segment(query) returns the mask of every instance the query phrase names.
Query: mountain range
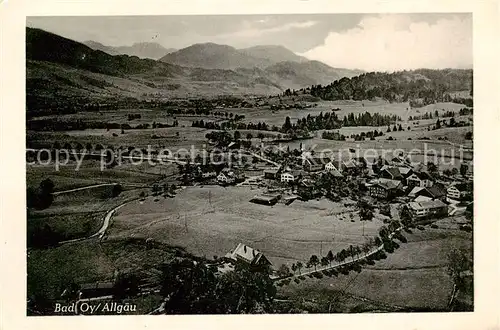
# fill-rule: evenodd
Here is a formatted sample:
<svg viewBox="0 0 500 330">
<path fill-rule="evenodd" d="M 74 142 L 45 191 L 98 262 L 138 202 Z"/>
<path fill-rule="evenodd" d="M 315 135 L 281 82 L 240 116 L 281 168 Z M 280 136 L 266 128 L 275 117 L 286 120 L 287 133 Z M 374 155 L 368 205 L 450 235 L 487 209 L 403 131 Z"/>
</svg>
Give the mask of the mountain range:
<svg viewBox="0 0 500 330">
<path fill-rule="evenodd" d="M 286 89 L 296 89 L 306 87 L 312 84 L 326 84 L 343 77 L 353 77 L 360 71 L 332 68 L 320 62 L 307 60 L 280 46 L 257 46 L 239 50 L 227 45 L 207 44 L 196 44 L 163 56 L 160 60 L 156 60 L 127 55 L 119 54 L 117 49 L 94 43 L 89 43 L 92 47 L 37 28 L 26 28 L 26 86 L 28 99 L 52 98 L 51 102 L 60 97 L 106 98 L 111 97 L 188 97 L 231 94 L 249 94 L 268 95 L 280 93 Z"/>
<path fill-rule="evenodd" d="M 107 53 L 111 55 L 125 55 L 136 56 L 140 58 L 151 59 L 159 59 L 169 53 L 177 51 L 177 49 L 171 48 L 166 48 L 159 44 L 154 42 L 145 42 L 135 43 L 130 46 L 120 46 L 116 47 L 104 45 L 95 41 L 89 40 L 82 43 L 95 50 L 99 50 Z"/>
</svg>

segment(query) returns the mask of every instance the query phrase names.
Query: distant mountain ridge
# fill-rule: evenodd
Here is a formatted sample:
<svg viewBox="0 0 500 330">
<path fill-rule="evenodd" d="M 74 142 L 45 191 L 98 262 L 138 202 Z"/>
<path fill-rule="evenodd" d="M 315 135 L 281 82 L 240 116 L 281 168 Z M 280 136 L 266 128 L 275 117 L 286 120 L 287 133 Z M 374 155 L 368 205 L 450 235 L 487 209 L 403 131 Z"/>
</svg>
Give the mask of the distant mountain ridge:
<svg viewBox="0 0 500 330">
<path fill-rule="evenodd" d="M 140 58 L 157 60 L 169 53 L 177 51 L 177 49 L 171 48 L 166 48 L 158 43 L 154 42 L 141 42 L 135 43 L 130 46 L 121 46 L 115 47 L 103 45 L 102 43 L 97 42 L 90 40 L 84 42 L 84 44 L 91 48 L 95 50 L 100 50 L 107 53 L 111 55 L 125 55 L 136 56 Z"/>
<path fill-rule="evenodd" d="M 122 55 L 110 55 L 104 50 L 111 51 L 100 44 L 92 42 L 91 46 L 101 48 L 97 50 L 78 42 L 36 28 L 26 28 L 26 85 L 27 105 L 29 109 L 38 109 L 80 98 L 90 102 L 96 99 L 121 98 L 141 98 L 200 97 L 220 95 L 275 95 L 287 89 L 296 89 L 314 84 L 332 81 L 342 76 L 356 75 L 356 71 L 332 68 L 320 62 L 314 61 L 297 62 L 289 61 L 274 63 L 267 59 L 268 66 L 260 67 L 265 61 L 257 57 L 242 53 L 233 47 L 216 45 L 193 45 L 186 51 L 198 54 L 194 58 L 201 62 L 209 60 L 215 63 L 222 57 L 235 67 L 234 69 L 209 69 L 201 67 L 183 66 L 150 59 L 141 59 L 136 56 Z M 246 67 L 237 67 L 242 58 L 255 65 Z M 284 52 L 278 47 L 270 47 L 277 53 Z M 206 53 L 207 47 L 212 50 Z"/>
<path fill-rule="evenodd" d="M 258 67 L 262 69 L 274 64 L 281 62 L 292 62 L 301 63 L 310 61 L 306 58 L 298 55 L 283 46 L 275 45 L 259 45 L 247 48 L 237 49 L 231 46 L 212 43 L 198 43 L 166 55 L 159 60 L 161 61 L 173 64 L 191 67 L 199 67 L 209 69 L 225 69 L 248 68 Z"/>
</svg>

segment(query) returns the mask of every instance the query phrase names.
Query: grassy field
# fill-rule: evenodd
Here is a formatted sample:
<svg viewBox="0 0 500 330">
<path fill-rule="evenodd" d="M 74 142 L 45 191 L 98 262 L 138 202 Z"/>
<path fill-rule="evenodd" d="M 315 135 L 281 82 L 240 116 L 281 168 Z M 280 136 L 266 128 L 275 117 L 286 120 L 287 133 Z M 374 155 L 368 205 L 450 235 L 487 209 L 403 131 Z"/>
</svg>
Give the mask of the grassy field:
<svg viewBox="0 0 500 330">
<path fill-rule="evenodd" d="M 43 296 L 50 300 L 58 299 L 63 290 L 71 283 L 79 284 L 97 281 L 110 281 L 117 272 L 142 271 L 146 272 L 164 262 L 168 262 L 173 256 L 175 251 L 171 249 L 153 248 L 146 249 L 144 243 L 124 240 L 98 242 L 92 240 L 83 242 L 63 245 L 55 248 L 29 251 L 27 260 L 28 278 L 28 297 L 35 295 Z"/>
<path fill-rule="evenodd" d="M 145 148 L 150 145 L 154 148 L 161 148 L 165 147 L 174 148 L 189 148 L 193 145 L 200 147 L 206 143 L 205 135 L 209 131 L 202 128 L 197 128 L 189 126 L 184 127 L 180 126 L 178 127 L 132 130 L 125 131 L 125 134 L 121 134 L 120 129 L 112 129 L 108 131 L 101 129 L 95 129 L 61 132 L 36 132 L 28 131 L 27 136 L 28 141 L 39 142 L 51 146 L 57 141 L 63 145 L 66 143 L 76 144 L 78 142 L 84 146 L 88 143 L 94 146 L 98 144 L 105 146 L 111 145 L 116 149 L 121 146 L 126 147 L 130 146 L 140 148 Z"/>
<path fill-rule="evenodd" d="M 432 229 L 428 227 L 423 231 L 416 230 L 413 234 L 404 233 L 409 242 L 403 245 L 392 254 L 388 254 L 387 259 L 378 261 L 372 266 L 365 266 L 360 274 L 353 272 L 346 276 L 342 275 L 338 277 L 325 277 L 320 280 L 308 278 L 298 284 L 294 283 L 280 288 L 280 295 L 287 297 L 303 297 L 307 299 L 313 299 L 320 293 L 328 295 L 331 301 L 341 304 L 345 297 L 340 293 L 345 292 L 352 295 L 380 302 L 390 306 L 410 308 L 424 308 L 444 310 L 451 295 L 453 283 L 446 271 L 447 261 L 447 253 L 456 248 L 472 248 L 472 235 L 458 230 L 445 229 L 441 227 L 437 229 Z"/>
<path fill-rule="evenodd" d="M 283 125 L 285 116 L 289 116 L 292 122 L 309 115 L 313 116 L 317 115 L 321 112 L 329 112 L 333 109 L 339 108 L 342 110 L 336 112 L 337 116 L 341 118 L 350 113 L 358 114 L 368 112 L 372 114 L 376 113 L 401 116 L 402 121 L 406 121 L 409 116 L 416 116 L 425 114 L 427 112 L 432 112 L 433 116 L 436 110 L 440 113 L 447 111 L 452 111 L 457 112 L 466 105 L 451 103 L 438 103 L 419 108 L 409 108 L 409 103 L 391 103 L 380 100 L 377 101 L 323 101 L 315 102 L 317 106 L 313 108 L 299 110 L 295 109 L 274 111 L 266 108 L 245 108 L 229 109 L 226 111 L 245 115 L 244 122 L 256 122 L 261 121 L 265 122 L 269 125 L 275 125 L 279 127 Z"/>
<path fill-rule="evenodd" d="M 122 192 L 118 197 L 112 197 L 111 191 L 113 186 L 103 186 L 55 196 L 52 204 L 48 208 L 41 210 L 30 210 L 28 214 L 27 224 L 28 234 L 36 232 L 47 225 L 64 240 L 89 236 L 97 232 L 102 225 L 105 214 L 114 207 L 132 198 L 137 197 L 138 192 L 132 190 Z"/>
<path fill-rule="evenodd" d="M 26 179 L 28 187 L 38 187 L 41 181 L 47 178 L 51 179 L 54 184 L 54 190 L 59 191 L 98 184 L 105 183 L 120 183 L 126 189 L 151 184 L 159 179 L 160 175 L 170 176 L 178 171 L 175 165 L 168 164 L 152 166 L 146 160 L 141 164 L 134 165 L 126 161 L 121 164 L 123 165 L 110 168 L 100 169 L 100 162 L 96 160 L 85 160 L 77 171 L 77 166 L 76 162 L 72 161 L 56 170 L 54 164 L 44 165 L 27 165 L 26 170 Z"/>
<path fill-rule="evenodd" d="M 110 237 L 150 237 L 174 245 L 181 245 L 194 254 L 210 257 L 224 255 L 241 242 L 260 250 L 277 266 L 285 262 L 290 264 L 298 260 L 307 261 L 312 254 L 325 253 L 329 250 L 338 251 L 351 245 L 364 242 L 366 238 L 362 236 L 364 226 L 365 235 L 374 236 L 382 224 L 380 220 L 362 223 L 356 214 L 350 212 L 342 205 L 325 200 L 304 202 L 296 201 L 288 206 L 277 204 L 273 207 L 249 203 L 250 199 L 260 192 L 249 187 L 234 187 L 207 186 L 203 187 L 189 187 L 182 191 L 173 199 L 160 198 L 157 202 L 150 198 L 143 202 L 138 201 L 129 204 L 117 211 L 110 229 Z"/>
</svg>

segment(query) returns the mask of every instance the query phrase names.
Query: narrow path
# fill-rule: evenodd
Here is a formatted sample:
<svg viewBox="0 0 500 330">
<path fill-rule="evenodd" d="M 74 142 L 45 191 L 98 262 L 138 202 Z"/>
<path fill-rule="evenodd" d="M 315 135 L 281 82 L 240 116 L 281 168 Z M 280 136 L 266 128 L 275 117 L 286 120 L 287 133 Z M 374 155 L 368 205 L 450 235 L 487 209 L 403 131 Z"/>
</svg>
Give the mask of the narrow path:
<svg viewBox="0 0 500 330">
<path fill-rule="evenodd" d="M 348 265 L 367 258 L 384 249 L 384 245 L 382 244 L 370 252 L 356 258 L 351 258 L 350 260 L 341 262 L 340 263 L 327 266 L 323 267 L 317 268 L 313 270 L 298 274 L 294 274 L 284 277 L 271 277 L 271 279 L 275 281 L 287 279 L 293 279 L 302 276 L 312 275 L 312 274 L 335 269 L 343 266 Z M 397 229 L 388 236 L 391 240 L 396 232 L 400 231 L 404 227 L 400 227 Z"/>
<path fill-rule="evenodd" d="M 129 200 L 115 207 L 106 213 L 103 223 L 100 229 L 95 233 L 89 236 L 59 242 L 60 245 L 65 244 L 78 242 L 89 239 L 96 238 L 96 237 L 100 239 L 104 236 L 105 233 L 109 226 L 111 218 L 117 210 L 129 203 L 134 201 L 138 199 L 139 198 L 135 198 L 130 200 Z"/>
<path fill-rule="evenodd" d="M 101 184 L 96 184 L 82 187 L 66 190 L 54 192 L 51 194 L 55 196 L 68 193 L 95 188 L 106 186 L 113 186 L 119 184 L 117 183 L 103 183 Z"/>
</svg>

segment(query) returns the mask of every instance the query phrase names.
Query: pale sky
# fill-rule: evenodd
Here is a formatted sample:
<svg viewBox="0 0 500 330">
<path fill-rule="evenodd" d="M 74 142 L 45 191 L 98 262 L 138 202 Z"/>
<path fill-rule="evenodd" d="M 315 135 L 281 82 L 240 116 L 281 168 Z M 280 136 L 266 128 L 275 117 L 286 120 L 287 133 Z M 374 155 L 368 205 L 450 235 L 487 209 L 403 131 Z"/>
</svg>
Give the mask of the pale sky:
<svg viewBox="0 0 500 330">
<path fill-rule="evenodd" d="M 333 67 L 356 68 L 371 71 L 387 71 L 420 68 L 472 68 L 472 16 L 468 14 L 427 14 L 333 14 L 279 15 L 171 16 L 114 16 L 60 17 L 27 17 L 27 26 L 40 28 L 77 41 L 93 40 L 106 45 L 115 46 L 131 45 L 136 42 L 152 41 L 157 42 L 167 48 L 183 48 L 195 43 L 212 42 L 242 48 L 257 45 L 282 45 L 293 51 L 310 59 L 320 60 Z"/>
</svg>

